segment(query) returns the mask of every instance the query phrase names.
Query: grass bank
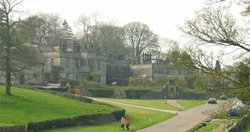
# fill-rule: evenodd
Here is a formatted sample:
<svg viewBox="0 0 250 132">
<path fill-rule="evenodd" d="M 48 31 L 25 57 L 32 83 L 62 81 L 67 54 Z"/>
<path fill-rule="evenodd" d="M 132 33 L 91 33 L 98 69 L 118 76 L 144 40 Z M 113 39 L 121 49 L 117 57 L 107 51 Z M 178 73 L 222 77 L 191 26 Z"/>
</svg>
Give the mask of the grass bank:
<svg viewBox="0 0 250 132">
<path fill-rule="evenodd" d="M 190 108 L 201 105 L 207 102 L 205 101 L 207 100 L 178 100 L 177 103 L 185 107 L 186 108 Z"/>
<path fill-rule="evenodd" d="M 12 95 L 8 97 L 5 93 L 5 89 L 4 86 L 0 86 L 0 126 L 8 126 L 21 124 L 25 124 L 28 122 L 45 120 L 55 118 L 69 117 L 73 116 L 86 114 L 103 113 L 107 113 L 113 111 L 114 109 L 108 106 L 104 105 L 100 105 L 87 103 L 59 96 L 44 92 L 14 87 L 12 87 Z"/>
</svg>

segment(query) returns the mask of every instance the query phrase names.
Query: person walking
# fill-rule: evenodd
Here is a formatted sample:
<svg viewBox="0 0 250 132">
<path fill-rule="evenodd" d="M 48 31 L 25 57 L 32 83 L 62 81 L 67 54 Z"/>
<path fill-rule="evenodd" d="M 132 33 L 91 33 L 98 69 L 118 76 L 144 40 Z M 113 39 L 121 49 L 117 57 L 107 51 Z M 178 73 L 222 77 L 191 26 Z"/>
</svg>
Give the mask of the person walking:
<svg viewBox="0 0 250 132">
<path fill-rule="evenodd" d="M 128 131 L 129 129 L 129 127 L 131 122 L 129 118 L 128 117 L 125 121 L 126 127 Z"/>
<path fill-rule="evenodd" d="M 124 131 L 125 122 L 125 118 L 123 116 L 121 119 L 121 127 Z"/>
</svg>

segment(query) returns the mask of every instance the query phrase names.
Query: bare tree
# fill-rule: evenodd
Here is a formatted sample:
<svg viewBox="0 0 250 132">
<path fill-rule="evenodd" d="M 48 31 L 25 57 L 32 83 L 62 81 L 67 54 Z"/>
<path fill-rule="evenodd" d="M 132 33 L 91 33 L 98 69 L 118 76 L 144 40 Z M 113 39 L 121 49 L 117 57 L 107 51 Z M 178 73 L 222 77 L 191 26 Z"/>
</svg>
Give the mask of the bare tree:
<svg viewBox="0 0 250 132">
<path fill-rule="evenodd" d="M 32 44 L 38 45 L 39 50 L 40 48 L 40 47 L 45 45 L 47 43 L 45 39 L 46 39 L 47 35 L 47 31 L 48 27 L 45 25 L 47 25 L 45 21 L 37 15 L 33 15 L 35 16 L 31 16 L 22 21 L 21 20 L 21 25 L 22 25 L 20 29 L 20 34 L 24 42 Z"/>
<path fill-rule="evenodd" d="M 97 51 L 95 51 L 99 54 L 106 54 L 109 60 L 118 58 L 121 59 L 125 59 L 124 57 L 127 52 L 127 48 L 125 46 L 124 32 L 122 28 L 114 25 L 115 24 L 110 23 L 106 23 L 101 21 L 94 17 L 90 17 L 83 15 L 79 17 L 77 24 L 78 27 L 82 33 L 82 40 L 87 46 L 90 50 L 88 51 L 91 51 L 91 47 L 95 47 Z"/>
<path fill-rule="evenodd" d="M 39 19 L 40 19 L 45 22 L 43 22 L 42 29 L 37 30 L 40 32 L 42 31 L 44 39 L 43 37 L 43 44 L 44 44 L 52 49 L 54 46 L 58 46 L 60 41 L 60 37 L 61 39 L 63 35 L 63 26 L 62 28 L 63 21 L 59 15 L 57 14 L 50 14 L 42 13 L 37 15 Z"/>
<path fill-rule="evenodd" d="M 14 11 L 15 13 L 15 8 L 23 2 L 23 0 L 1 0 L 0 3 L 0 14 L 3 14 L 3 16 L 1 24 L 1 35 L 3 47 L 1 53 L 1 58 L 5 59 L 4 60 L 4 66 L 6 77 L 6 94 L 9 95 L 11 94 L 10 87 L 11 89 L 11 70 L 12 72 L 11 63 L 11 49 L 15 40 L 13 35 L 15 34 L 16 27 L 18 22 L 16 21 L 11 20 L 11 16 Z"/>
<path fill-rule="evenodd" d="M 1 42 L 0 61 L 2 66 L 0 70 L 5 71 L 6 89 L 6 93 L 7 95 L 11 95 L 11 76 L 25 69 L 26 68 L 37 64 L 38 60 L 36 57 L 36 53 L 33 49 L 23 45 L 21 39 L 19 35 L 20 23 L 19 19 L 17 21 L 12 18 L 13 14 L 13 13 L 17 13 L 16 8 L 24 1 L 22 0 L 0 0 L 0 14 L 2 14 L 2 16 L 0 26 L 0 30 L 1 30 L 0 34 Z"/>
<path fill-rule="evenodd" d="M 145 24 L 138 22 L 131 22 L 124 26 L 126 38 L 127 40 L 127 44 L 132 47 L 132 63 L 135 64 L 139 64 L 141 63 L 141 59 L 143 52 L 150 52 L 156 49 L 158 49 L 159 45 L 158 40 L 158 36 L 150 30 L 150 28 Z"/>
<path fill-rule="evenodd" d="M 180 29 L 195 42 L 199 45 L 203 46 L 207 44 L 211 44 L 217 46 L 225 48 L 230 47 L 230 48 L 234 47 L 236 50 L 240 50 L 241 54 L 236 58 L 244 59 L 244 55 L 243 57 L 242 54 L 248 55 L 250 52 L 249 29 L 249 27 L 245 26 L 241 26 L 237 25 L 236 21 L 226 8 L 222 8 L 220 5 L 216 8 L 208 7 L 203 9 L 198 12 L 196 16 L 192 19 L 186 20 L 184 26 Z M 247 75 L 249 76 L 249 74 L 245 75 L 243 81 L 239 80 L 236 76 L 243 76 L 242 71 L 237 71 L 238 67 L 237 66 L 228 66 L 221 71 L 214 68 L 215 59 L 213 54 L 207 54 L 205 51 L 198 47 L 189 47 L 187 50 L 192 59 L 192 62 L 194 62 L 196 68 L 200 70 L 206 74 L 213 84 L 221 84 L 221 82 L 227 82 L 226 85 L 221 86 L 228 90 L 237 89 L 242 93 L 241 91 L 248 92 L 249 96 L 249 86 L 245 85 L 243 87 L 242 82 L 249 82 Z M 241 95 L 237 94 L 234 91 L 234 96 L 241 98 Z M 247 102 L 246 98 L 242 98 L 243 100 Z M 242 69 L 246 72 L 248 70 Z M 226 70 L 230 67 L 230 70 Z"/>
<path fill-rule="evenodd" d="M 198 12 L 196 18 L 192 19 L 186 21 L 183 28 L 181 28 L 182 31 L 194 39 L 195 39 L 203 43 L 207 43 L 214 44 L 222 46 L 231 46 L 239 48 L 245 50 L 246 52 L 250 52 L 250 43 L 247 41 L 248 39 L 247 35 L 244 34 L 248 32 L 245 32 L 243 29 L 236 25 L 236 21 L 237 20 L 233 19 L 232 15 L 222 9 L 204 8 L 204 9 Z"/>
</svg>

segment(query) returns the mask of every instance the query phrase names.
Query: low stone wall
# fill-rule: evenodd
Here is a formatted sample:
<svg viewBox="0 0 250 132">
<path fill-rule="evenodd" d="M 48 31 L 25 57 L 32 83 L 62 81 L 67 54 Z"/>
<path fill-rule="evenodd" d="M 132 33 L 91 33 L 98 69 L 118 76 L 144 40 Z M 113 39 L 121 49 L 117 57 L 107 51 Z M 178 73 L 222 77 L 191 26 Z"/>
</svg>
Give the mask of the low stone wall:
<svg viewBox="0 0 250 132">
<path fill-rule="evenodd" d="M 1 132 L 28 132 L 39 131 L 47 129 L 59 128 L 66 127 L 90 125 L 94 124 L 98 124 L 115 121 L 120 119 L 125 114 L 125 110 L 117 110 L 107 114 L 99 114 L 83 115 L 71 117 L 54 119 L 43 121 L 34 122 L 30 122 L 25 125 L 15 126 L 1 126 L 0 129 Z"/>
<path fill-rule="evenodd" d="M 233 124 L 234 125 L 230 127 L 226 130 L 229 132 L 238 132 L 242 130 L 246 125 L 246 124 L 250 122 L 250 116 L 246 116 L 242 118 L 239 122 L 236 122 Z"/>
<path fill-rule="evenodd" d="M 27 130 L 26 129 L 26 125 L 20 125 L 16 126 L 0 126 L 0 131 L 3 132 L 26 132 Z"/>
</svg>

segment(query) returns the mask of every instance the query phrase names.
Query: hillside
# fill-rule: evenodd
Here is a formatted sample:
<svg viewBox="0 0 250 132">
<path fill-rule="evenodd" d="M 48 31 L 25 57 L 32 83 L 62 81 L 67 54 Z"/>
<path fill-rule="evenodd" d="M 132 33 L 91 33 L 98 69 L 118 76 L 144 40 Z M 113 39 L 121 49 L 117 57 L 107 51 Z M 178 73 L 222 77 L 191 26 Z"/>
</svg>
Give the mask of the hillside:
<svg viewBox="0 0 250 132">
<path fill-rule="evenodd" d="M 4 86 L 0 86 L 0 126 L 8 126 L 20 124 L 24 124 L 31 121 L 37 121 L 50 119 L 55 118 L 59 118 L 73 116 L 86 114 L 101 113 L 106 113 L 110 112 L 115 109 L 108 106 L 102 105 L 93 104 L 82 102 L 76 100 L 70 99 L 63 97 L 44 92 L 14 87 L 12 89 L 12 96 L 5 96 L 5 90 Z"/>
</svg>

